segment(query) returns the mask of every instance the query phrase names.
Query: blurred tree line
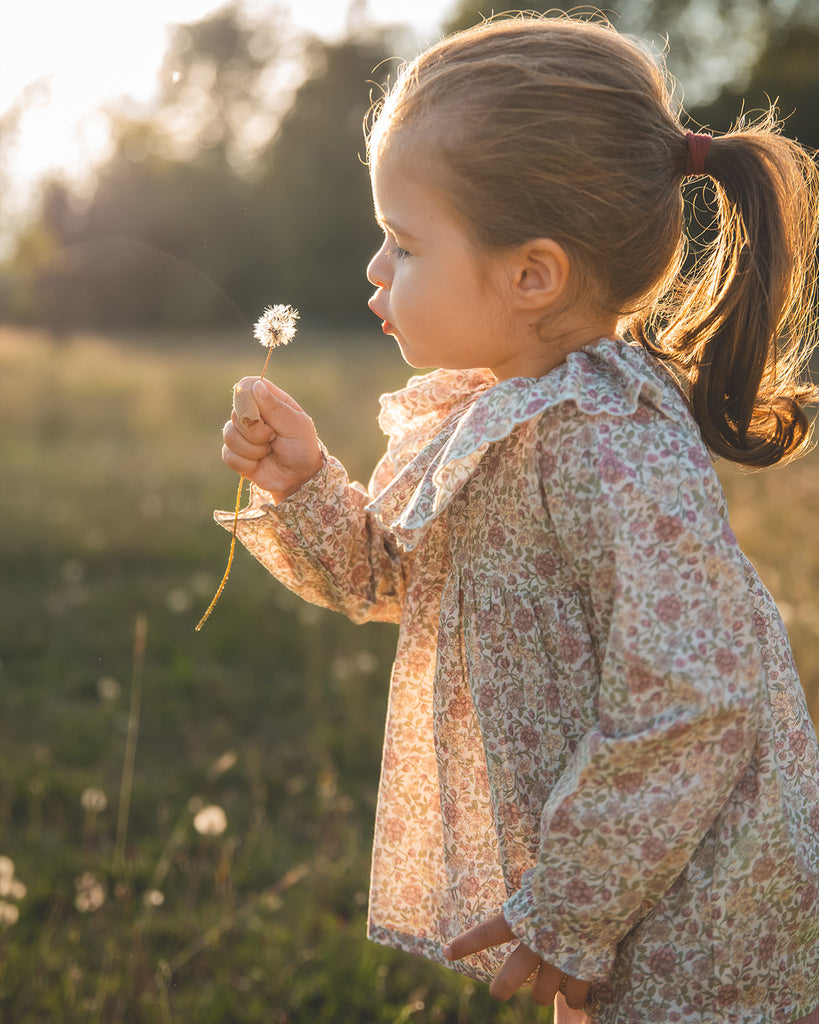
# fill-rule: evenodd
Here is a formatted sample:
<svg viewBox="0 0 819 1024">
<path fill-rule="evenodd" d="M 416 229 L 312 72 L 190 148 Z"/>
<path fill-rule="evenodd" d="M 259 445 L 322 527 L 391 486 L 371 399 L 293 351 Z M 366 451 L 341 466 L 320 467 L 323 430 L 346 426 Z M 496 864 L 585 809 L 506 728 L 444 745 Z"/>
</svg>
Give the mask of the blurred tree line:
<svg viewBox="0 0 819 1024">
<path fill-rule="evenodd" d="M 219 326 L 248 322 L 268 303 L 284 301 L 303 309 L 312 323 L 354 324 L 368 321 L 364 267 L 380 236 L 372 218 L 362 127 L 368 107 L 396 67 L 395 56 L 412 53 L 405 30 L 370 25 L 361 0 L 352 0 L 346 37 L 332 42 L 277 31 L 275 20 L 250 22 L 235 5 L 174 31 L 161 73 L 162 91 L 154 111 L 142 119 L 111 115 L 112 155 L 96 172 L 91 193 L 82 198 L 73 185 L 56 177 L 44 183 L 38 211 L 19 233 L 13 253 L 0 270 L 0 319 L 44 325 L 61 334 L 82 326 L 164 328 Z M 811 0 L 622 0 L 617 27 L 654 39 L 669 36 L 672 70 L 686 85 L 686 107 L 695 123 L 725 131 L 741 113 L 777 103 L 788 133 L 812 148 L 819 148 L 819 7 Z M 450 32 L 476 23 L 492 6 L 461 0 L 442 29 Z M 526 8 L 552 12 L 548 3 Z"/>
</svg>

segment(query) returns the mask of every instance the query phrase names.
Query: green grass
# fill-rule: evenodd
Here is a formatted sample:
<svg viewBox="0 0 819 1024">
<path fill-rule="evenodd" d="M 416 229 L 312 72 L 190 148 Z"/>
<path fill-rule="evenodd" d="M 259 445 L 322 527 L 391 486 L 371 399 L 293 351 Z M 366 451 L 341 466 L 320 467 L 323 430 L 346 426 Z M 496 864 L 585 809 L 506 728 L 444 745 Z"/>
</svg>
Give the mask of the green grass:
<svg viewBox="0 0 819 1024">
<path fill-rule="evenodd" d="M 10 857 L 25 894 L 0 873 L 0 1021 L 33 1022 L 237 1022 L 416 1022 L 524 1024 L 551 1019 L 523 996 L 499 1007 L 482 987 L 415 958 L 374 946 L 364 939 L 370 845 L 387 685 L 396 632 L 390 626 L 358 626 L 292 598 L 239 549 L 227 590 L 200 634 L 193 631 L 225 568 L 229 536 L 210 521 L 213 507 L 232 508 L 236 479 L 219 461 L 220 433 L 234 379 L 260 371 L 264 353 L 246 337 L 79 337 L 62 343 L 4 328 L 0 334 L 0 857 Z M 814 716 L 819 718 L 819 547 L 814 536 L 819 502 L 819 463 L 815 456 L 765 474 L 724 473 L 736 531 L 783 608 Z M 310 337 L 305 331 L 289 349 L 274 352 L 270 374 L 310 411 L 326 443 L 364 480 L 383 446 L 375 420 L 378 393 L 402 385 L 408 372 L 389 342 L 352 336 Z M 128 729 L 138 738 L 126 833 L 118 819 Z M 194 811 L 209 803 L 224 808 L 228 828 L 219 836 L 202 836 L 192 826 Z M 108 805 L 96 812 L 81 803 L 86 790 L 102 789 Z M 135 626 L 141 615 L 147 625 L 144 656 L 134 653 Z M 2 924 L 3 903 L 20 911 L 17 922 Z"/>
</svg>

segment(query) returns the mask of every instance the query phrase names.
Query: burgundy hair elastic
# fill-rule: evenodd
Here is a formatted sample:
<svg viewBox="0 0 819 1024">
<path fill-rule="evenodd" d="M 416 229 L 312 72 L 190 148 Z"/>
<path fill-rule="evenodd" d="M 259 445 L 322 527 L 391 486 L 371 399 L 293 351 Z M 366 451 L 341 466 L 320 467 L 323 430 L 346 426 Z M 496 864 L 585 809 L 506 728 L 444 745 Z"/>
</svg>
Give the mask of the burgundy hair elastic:
<svg viewBox="0 0 819 1024">
<path fill-rule="evenodd" d="M 689 131 L 686 133 L 687 147 L 687 153 L 686 176 L 700 176 L 706 173 L 704 165 L 708 150 L 712 140 L 712 136 L 708 134 Z"/>
</svg>

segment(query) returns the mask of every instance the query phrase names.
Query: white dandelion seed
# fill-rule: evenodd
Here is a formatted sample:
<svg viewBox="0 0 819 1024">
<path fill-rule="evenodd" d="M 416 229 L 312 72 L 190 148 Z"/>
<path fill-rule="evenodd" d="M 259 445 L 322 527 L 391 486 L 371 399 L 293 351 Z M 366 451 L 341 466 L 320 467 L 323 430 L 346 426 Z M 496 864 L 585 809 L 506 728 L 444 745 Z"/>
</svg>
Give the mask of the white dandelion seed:
<svg viewBox="0 0 819 1024">
<path fill-rule="evenodd" d="M 289 305 L 280 304 L 267 307 L 255 325 L 253 335 L 264 347 L 275 347 L 288 344 L 293 338 L 296 332 L 296 322 L 299 318 L 299 312 Z"/>
<path fill-rule="evenodd" d="M 75 886 L 77 893 L 75 900 L 75 908 L 81 912 L 93 912 L 99 909 L 105 903 L 106 891 L 101 882 L 90 872 L 87 872 L 75 879 Z"/>
<path fill-rule="evenodd" d="M 147 891 L 144 895 L 143 900 L 146 906 L 154 907 L 158 907 L 164 904 L 165 900 L 165 895 L 159 890 L 154 889 Z"/>
<path fill-rule="evenodd" d="M 15 924 L 19 918 L 19 909 L 16 905 L 0 900 L 0 924 L 9 925 Z"/>
<path fill-rule="evenodd" d="M 13 877 L 15 870 L 15 866 L 12 859 L 5 855 L 0 855 L 0 880 L 9 879 Z"/>
<path fill-rule="evenodd" d="M 193 820 L 194 827 L 199 834 L 207 836 L 217 836 L 223 833 L 227 826 L 227 819 L 224 811 L 219 805 L 209 805 L 202 808 L 195 816 Z"/>
<path fill-rule="evenodd" d="M 114 678 L 110 676 L 101 676 L 97 683 L 97 692 L 100 699 L 106 701 L 114 701 L 120 696 L 121 689 L 120 683 Z"/>
<path fill-rule="evenodd" d="M 0 897 L 7 897 L 18 901 L 24 898 L 27 892 L 27 887 L 18 878 L 0 878 Z"/>
<path fill-rule="evenodd" d="M 100 813 L 106 809 L 107 805 L 107 798 L 105 793 L 99 787 L 88 787 L 83 792 L 81 796 L 81 805 L 87 811 L 93 813 Z"/>
</svg>

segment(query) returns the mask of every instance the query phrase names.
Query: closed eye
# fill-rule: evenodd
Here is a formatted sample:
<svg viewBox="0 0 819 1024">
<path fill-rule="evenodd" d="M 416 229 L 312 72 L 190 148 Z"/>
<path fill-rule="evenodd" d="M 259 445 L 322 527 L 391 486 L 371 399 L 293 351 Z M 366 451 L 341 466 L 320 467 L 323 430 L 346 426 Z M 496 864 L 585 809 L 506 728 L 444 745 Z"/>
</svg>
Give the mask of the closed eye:
<svg viewBox="0 0 819 1024">
<path fill-rule="evenodd" d="M 413 255 L 407 250 L 398 246 L 396 246 L 386 251 L 385 255 L 389 258 L 395 257 L 397 259 L 404 259 Z"/>
</svg>

